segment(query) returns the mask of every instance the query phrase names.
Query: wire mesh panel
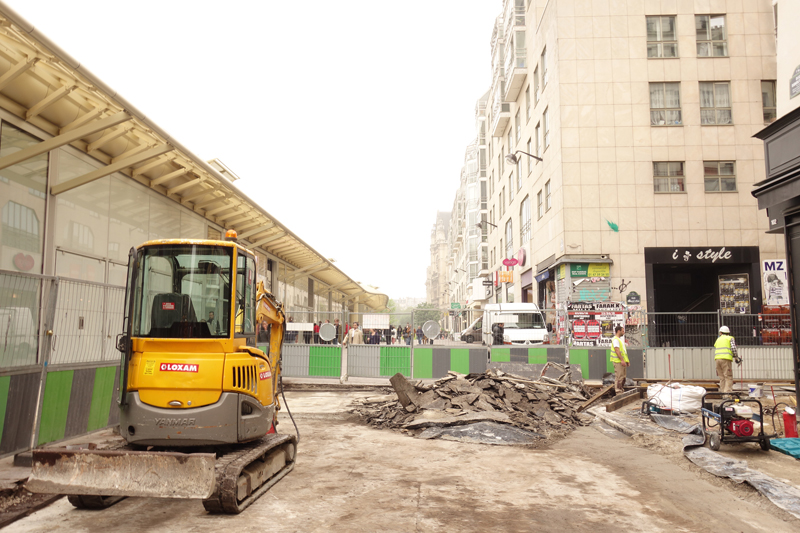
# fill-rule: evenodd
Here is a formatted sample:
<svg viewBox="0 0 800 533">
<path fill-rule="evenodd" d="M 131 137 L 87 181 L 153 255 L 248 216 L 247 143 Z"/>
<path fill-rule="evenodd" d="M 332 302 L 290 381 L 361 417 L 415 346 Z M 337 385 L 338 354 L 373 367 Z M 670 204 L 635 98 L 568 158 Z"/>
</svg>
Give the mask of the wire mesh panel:
<svg viewBox="0 0 800 533">
<path fill-rule="evenodd" d="M 288 344 L 284 343 L 282 349 L 281 360 L 282 374 L 287 377 L 307 377 L 309 374 L 309 356 L 310 354 L 308 345 Z"/>
<path fill-rule="evenodd" d="M 61 280 L 55 307 L 54 331 L 52 349 L 49 359 L 49 365 L 59 365 L 111 361 L 118 359 L 118 353 L 113 349 L 115 336 L 122 330 L 124 289 L 119 287 L 71 280 Z"/>
<path fill-rule="evenodd" d="M 53 280 L 44 280 L 39 277 L 20 275 L 3 271 L 0 275 L 0 370 L 34 365 L 38 362 L 37 358 L 39 335 L 39 319 L 40 297 L 42 290 L 48 291 Z"/>
<path fill-rule="evenodd" d="M 354 377 L 381 377 L 381 368 L 380 347 L 369 345 L 354 345 L 347 346 L 347 375 Z M 410 348 L 406 348 L 408 349 L 410 354 Z"/>
<path fill-rule="evenodd" d="M 721 319 L 722 324 L 728 326 L 735 339 L 737 346 L 750 346 L 767 345 L 771 346 L 790 345 L 792 341 L 791 320 L 791 315 L 785 314 L 762 314 L 722 314 Z"/>
<path fill-rule="evenodd" d="M 651 347 L 703 347 L 712 346 L 717 338 L 720 325 L 718 313 L 647 313 L 647 345 Z"/>
<path fill-rule="evenodd" d="M 714 348 L 648 348 L 647 355 L 646 377 L 650 379 L 669 380 L 717 380 L 714 352 Z M 744 380 L 749 381 L 778 380 L 793 381 L 792 351 L 790 347 L 744 347 L 737 350 L 743 361 L 741 365 L 733 365 L 734 381 Z"/>
</svg>

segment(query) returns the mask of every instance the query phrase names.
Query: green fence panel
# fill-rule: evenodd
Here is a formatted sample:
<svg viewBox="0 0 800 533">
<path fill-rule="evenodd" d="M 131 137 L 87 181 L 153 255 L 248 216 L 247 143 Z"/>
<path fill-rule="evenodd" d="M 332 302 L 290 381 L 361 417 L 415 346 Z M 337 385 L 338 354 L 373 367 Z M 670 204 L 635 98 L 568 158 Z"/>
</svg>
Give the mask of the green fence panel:
<svg viewBox="0 0 800 533">
<path fill-rule="evenodd" d="M 491 362 L 511 362 L 510 348 L 499 348 L 491 347 Z"/>
<path fill-rule="evenodd" d="M 613 373 L 614 371 L 614 365 L 612 361 L 610 360 L 611 354 L 611 350 L 606 350 L 606 372 Z"/>
<path fill-rule="evenodd" d="M 114 384 L 116 372 L 116 367 L 103 367 L 96 369 L 88 422 L 87 431 L 91 431 L 108 426 L 109 417 L 112 401 Z"/>
<path fill-rule="evenodd" d="M 464 374 L 469 374 L 469 349 L 451 349 L 450 358 L 450 369 L 453 371 Z"/>
<path fill-rule="evenodd" d="M 409 347 L 380 346 L 380 375 L 383 377 L 391 377 L 400 372 L 404 376 L 411 377 L 411 351 Z"/>
<path fill-rule="evenodd" d="M 41 415 L 38 444 L 42 444 L 63 439 L 65 434 L 74 370 L 49 372 L 46 379 Z"/>
<path fill-rule="evenodd" d="M 588 349 L 569 349 L 569 361 L 570 365 L 579 364 L 581 368 L 582 375 L 584 379 L 589 379 L 589 353 Z"/>
<path fill-rule="evenodd" d="M 10 376 L 4 376 L 0 378 L 0 439 L 2 438 L 7 405 L 9 388 L 10 384 Z"/>
<path fill-rule="evenodd" d="M 311 346 L 309 353 L 309 376 L 326 377 L 341 377 L 341 348 L 333 346 Z"/>
<path fill-rule="evenodd" d="M 430 348 L 415 348 L 414 353 L 414 362 L 413 379 L 429 379 L 433 377 L 433 350 Z"/>
<path fill-rule="evenodd" d="M 528 348 L 528 364 L 545 364 L 548 362 L 547 357 L 547 348 Z"/>
</svg>

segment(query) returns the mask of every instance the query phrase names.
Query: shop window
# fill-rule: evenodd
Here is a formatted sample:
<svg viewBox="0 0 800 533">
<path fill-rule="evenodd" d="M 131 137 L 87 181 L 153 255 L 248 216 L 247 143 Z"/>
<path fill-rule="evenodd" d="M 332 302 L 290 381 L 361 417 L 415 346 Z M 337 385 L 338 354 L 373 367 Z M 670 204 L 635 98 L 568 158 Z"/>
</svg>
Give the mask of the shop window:
<svg viewBox="0 0 800 533">
<path fill-rule="evenodd" d="M 509 303 L 514 303 L 514 284 L 510 283 L 506 285 L 506 302 Z"/>
<path fill-rule="evenodd" d="M 38 253 L 40 240 L 39 221 L 34 210 L 29 207 L 10 201 L 2 208 L 2 245 Z"/>
<path fill-rule="evenodd" d="M 776 119 L 776 94 L 775 81 L 761 81 L 762 103 L 764 123 L 767 124 L 774 122 Z"/>
<path fill-rule="evenodd" d="M 685 192 L 684 162 L 653 162 L 654 186 L 654 192 L 659 193 L 681 193 Z"/>
<path fill-rule="evenodd" d="M 732 124 L 732 120 L 730 90 L 730 82 L 700 82 L 700 93 L 701 125 L 725 125 Z"/>
<path fill-rule="evenodd" d="M 704 180 L 706 192 L 736 192 L 735 162 L 731 161 L 704 161 Z"/>
<path fill-rule="evenodd" d="M 697 57 L 725 57 L 728 55 L 727 46 L 727 37 L 725 15 L 696 15 L 695 19 L 697 43 Z"/>
<path fill-rule="evenodd" d="M 646 16 L 647 38 L 647 58 L 674 58 L 678 57 L 678 50 L 676 26 L 676 16 Z"/>
<path fill-rule="evenodd" d="M 682 125 L 682 120 L 680 102 L 680 83 L 650 83 L 650 88 L 651 126 L 667 126 Z"/>
</svg>

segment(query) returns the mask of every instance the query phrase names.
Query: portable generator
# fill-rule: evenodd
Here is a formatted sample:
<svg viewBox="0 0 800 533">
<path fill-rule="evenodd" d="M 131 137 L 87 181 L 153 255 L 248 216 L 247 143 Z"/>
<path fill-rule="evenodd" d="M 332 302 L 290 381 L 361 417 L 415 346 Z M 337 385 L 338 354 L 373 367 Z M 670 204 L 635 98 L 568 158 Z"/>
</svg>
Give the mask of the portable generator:
<svg viewBox="0 0 800 533">
<path fill-rule="evenodd" d="M 747 397 L 747 393 L 737 392 L 724 393 L 716 392 L 707 392 L 702 399 L 702 410 L 703 430 L 708 436 L 709 447 L 713 450 L 719 450 L 722 443 L 758 442 L 763 450 L 769 451 L 770 439 L 777 435 L 765 435 L 763 428 L 763 406 L 759 400 Z M 712 400 L 720 400 L 718 404 Z M 757 412 L 753 411 L 757 405 Z M 758 431 L 755 427 L 758 422 Z"/>
</svg>

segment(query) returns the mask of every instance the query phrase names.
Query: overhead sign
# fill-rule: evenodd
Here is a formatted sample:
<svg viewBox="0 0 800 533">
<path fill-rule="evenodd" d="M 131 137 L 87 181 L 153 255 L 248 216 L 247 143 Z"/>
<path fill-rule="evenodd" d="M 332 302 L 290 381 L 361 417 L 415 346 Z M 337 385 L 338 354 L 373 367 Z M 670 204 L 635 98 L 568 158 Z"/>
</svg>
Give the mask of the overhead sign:
<svg viewBox="0 0 800 533">
<path fill-rule="evenodd" d="M 549 279 L 550 275 L 548 270 L 536 276 L 535 278 L 537 282 L 540 282 L 544 280 Z"/>
<path fill-rule="evenodd" d="M 491 286 L 493 285 L 492 281 L 488 279 L 484 279 L 482 283 L 484 287 L 485 286 Z"/>
<path fill-rule="evenodd" d="M 452 309 L 461 309 L 461 304 L 457 302 L 453 302 L 450 304 L 451 308 Z"/>
<path fill-rule="evenodd" d="M 669 247 L 645 248 L 644 252 L 645 258 L 645 263 L 652 264 L 720 264 L 753 263 L 759 262 L 759 250 L 757 246 L 730 247 L 720 246 L 713 247 Z"/>
<path fill-rule="evenodd" d="M 513 271 L 501 271 L 496 271 L 497 279 L 497 283 L 513 283 Z"/>
<path fill-rule="evenodd" d="M 570 276 L 574 278 L 586 277 L 590 278 L 605 277 L 610 277 L 610 265 L 603 263 L 573 263 L 569 265 L 570 271 Z"/>
<path fill-rule="evenodd" d="M 515 258 L 507 258 L 503 260 L 503 265 L 509 267 L 514 266 L 518 264 L 518 260 Z"/>
<path fill-rule="evenodd" d="M 526 252 L 525 248 L 520 248 L 517 252 L 516 256 L 514 257 L 516 258 L 518 262 L 517 264 L 521 266 L 525 266 L 526 260 Z"/>
</svg>

